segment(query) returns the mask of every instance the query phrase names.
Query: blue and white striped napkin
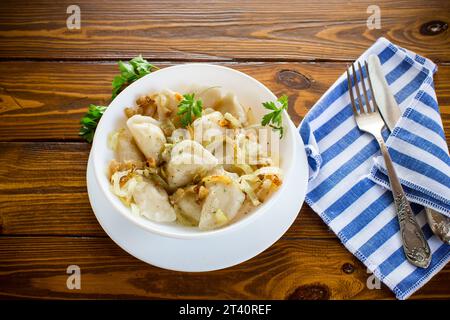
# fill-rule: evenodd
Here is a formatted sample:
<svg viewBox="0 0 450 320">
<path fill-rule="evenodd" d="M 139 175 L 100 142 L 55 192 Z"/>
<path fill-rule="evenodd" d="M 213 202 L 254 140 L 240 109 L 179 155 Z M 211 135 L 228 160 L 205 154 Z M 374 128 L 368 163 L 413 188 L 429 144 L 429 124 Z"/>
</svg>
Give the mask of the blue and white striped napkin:
<svg viewBox="0 0 450 320">
<path fill-rule="evenodd" d="M 345 246 L 401 299 L 406 299 L 424 284 L 450 260 L 450 247 L 434 236 L 427 224 L 423 206 L 416 204 L 411 205 L 427 238 L 433 254 L 432 262 L 427 269 L 417 268 L 407 261 L 403 251 L 397 218 L 391 192 L 385 188 L 389 184 L 383 167 L 384 162 L 379 159 L 379 147 L 373 137 L 358 130 L 353 117 L 345 74 L 344 73 L 314 106 L 301 123 L 299 129 L 306 148 L 310 172 L 310 179 L 306 201 L 338 236 Z M 432 77 L 437 68 L 432 62 L 409 51 L 394 45 L 382 37 L 360 57 L 358 61 L 363 61 L 371 54 L 377 54 L 380 60 L 388 82 L 404 114 L 387 142 L 398 173 L 411 201 L 428 205 L 448 214 L 450 210 L 449 156 L 435 95 Z"/>
<path fill-rule="evenodd" d="M 403 115 L 396 125 L 387 142 L 392 159 L 396 165 L 396 169 L 409 200 L 434 209 L 450 217 L 450 157 L 437 102 L 432 76 L 437 70 L 436 65 L 431 61 L 402 48 L 397 47 L 383 39 L 391 51 L 395 52 L 399 59 L 387 59 L 382 68 L 388 83 L 395 96 Z M 385 165 L 381 155 L 376 160 L 371 172 L 371 179 L 383 186 L 390 188 Z"/>
</svg>

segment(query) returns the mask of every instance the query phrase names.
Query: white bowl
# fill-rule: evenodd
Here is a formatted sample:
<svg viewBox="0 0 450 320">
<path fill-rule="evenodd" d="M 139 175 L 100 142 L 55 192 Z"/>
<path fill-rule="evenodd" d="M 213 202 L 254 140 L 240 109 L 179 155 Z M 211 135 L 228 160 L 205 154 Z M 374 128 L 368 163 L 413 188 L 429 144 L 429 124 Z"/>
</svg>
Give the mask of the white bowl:
<svg viewBox="0 0 450 320">
<path fill-rule="evenodd" d="M 259 119 L 267 111 L 261 106 L 262 102 L 276 100 L 276 96 L 266 87 L 258 81 L 243 73 L 227 67 L 207 64 L 194 63 L 174 66 L 158 70 L 140 79 L 129 86 L 118 95 L 111 103 L 101 119 L 96 130 L 91 152 L 96 180 L 100 186 L 101 191 L 116 210 L 133 223 L 146 230 L 167 237 L 183 239 L 196 239 L 216 236 L 235 231 L 239 228 L 243 228 L 268 212 L 278 201 L 281 193 L 285 192 L 286 181 L 290 176 L 290 172 L 296 168 L 293 159 L 297 159 L 296 154 L 305 150 L 298 150 L 297 142 L 300 138 L 295 126 L 285 111 L 283 115 L 284 137 L 280 141 L 280 166 L 283 172 L 284 180 L 280 189 L 269 198 L 269 200 L 257 207 L 250 213 L 241 219 L 220 229 L 204 231 L 194 227 L 188 227 L 175 223 L 157 223 L 140 216 L 132 215 L 130 210 L 110 191 L 110 185 L 107 173 L 108 164 L 114 157 L 114 153 L 108 146 L 107 142 L 109 133 L 125 125 L 126 118 L 124 114 L 124 108 L 134 106 L 137 98 L 142 95 L 167 89 L 182 92 L 187 88 L 193 85 L 206 86 L 220 86 L 225 92 L 229 91 L 237 95 L 239 101 L 246 106 L 251 106 L 256 118 Z M 299 201 L 304 201 L 302 197 Z"/>
</svg>

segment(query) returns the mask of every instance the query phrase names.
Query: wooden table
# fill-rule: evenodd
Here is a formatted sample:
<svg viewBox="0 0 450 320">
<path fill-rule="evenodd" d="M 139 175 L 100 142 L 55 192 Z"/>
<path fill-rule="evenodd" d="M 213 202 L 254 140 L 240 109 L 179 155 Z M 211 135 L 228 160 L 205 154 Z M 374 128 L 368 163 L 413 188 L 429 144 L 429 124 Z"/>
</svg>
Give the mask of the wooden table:
<svg viewBox="0 0 450 320">
<path fill-rule="evenodd" d="M 286 234 L 268 250 L 247 262 L 221 271 L 205 273 L 183 273 L 167 271 L 145 264 L 120 249 L 103 231 L 96 220 L 87 197 L 85 175 L 90 146 L 78 137 L 79 120 L 90 103 L 106 105 L 110 102 L 112 77 L 117 73 L 116 60 L 126 60 L 140 54 L 161 67 L 193 61 L 212 62 L 241 70 L 261 81 L 278 95 L 285 93 L 290 97 L 290 115 L 297 124 L 315 102 L 345 69 L 346 64 L 357 57 L 381 35 L 437 62 L 436 88 L 447 136 L 450 139 L 450 40 L 448 27 L 450 20 L 450 2 L 445 0 L 377 1 L 381 9 L 381 29 L 368 30 L 366 8 L 374 1 L 262 1 L 46 1 L 2 1 L 0 8 L 0 297 L 59 298 L 67 299 L 96 298 L 311 299 L 394 299 L 393 294 L 384 286 L 379 290 L 368 290 L 366 268 L 344 248 L 336 237 L 308 206 L 304 205 L 298 218 Z M 411 298 L 450 298 L 450 264 Z M 72 264 L 81 266 L 82 290 L 68 290 L 66 268 Z M 66 29 L 67 6 L 77 3 L 81 9 L 81 30 Z"/>
</svg>

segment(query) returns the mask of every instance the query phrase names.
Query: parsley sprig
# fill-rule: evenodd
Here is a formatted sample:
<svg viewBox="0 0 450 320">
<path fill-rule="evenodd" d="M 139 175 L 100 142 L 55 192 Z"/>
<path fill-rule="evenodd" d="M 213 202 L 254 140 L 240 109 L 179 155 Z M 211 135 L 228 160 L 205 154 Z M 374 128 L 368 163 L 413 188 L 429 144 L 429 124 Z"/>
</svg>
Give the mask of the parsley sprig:
<svg viewBox="0 0 450 320">
<path fill-rule="evenodd" d="M 127 62 L 118 61 L 120 74 L 115 77 L 112 83 L 113 90 L 112 91 L 112 100 L 128 85 L 140 78 L 150 73 L 157 68 L 146 60 L 140 55 Z"/>
<path fill-rule="evenodd" d="M 92 142 L 97 124 L 107 107 L 105 106 L 99 106 L 91 104 L 89 107 L 88 111 L 85 115 L 80 121 L 81 127 L 79 133 L 79 135 L 83 137 L 87 142 L 92 143 Z"/>
<path fill-rule="evenodd" d="M 282 95 L 281 97 L 277 99 L 277 102 L 269 101 L 262 104 L 264 108 L 272 111 L 263 116 L 261 123 L 262 126 L 266 126 L 268 125 L 274 130 L 279 131 L 280 138 L 282 138 L 284 133 L 284 129 L 282 123 L 282 111 L 288 109 L 288 98 L 286 95 Z"/>
<path fill-rule="evenodd" d="M 120 74 L 113 79 L 112 86 L 112 100 L 127 86 L 133 82 L 159 68 L 151 64 L 140 55 L 127 62 L 118 61 L 118 63 Z M 103 106 L 98 106 L 91 104 L 85 116 L 80 120 L 81 127 L 79 133 L 87 142 L 92 143 L 97 124 L 107 107 Z"/>
<path fill-rule="evenodd" d="M 178 110 L 177 114 L 181 116 L 181 123 L 183 127 L 187 127 L 192 122 L 194 117 L 199 117 L 202 113 L 202 100 L 199 99 L 195 100 L 195 93 L 185 94 L 184 93 L 183 97 L 178 106 Z"/>
</svg>

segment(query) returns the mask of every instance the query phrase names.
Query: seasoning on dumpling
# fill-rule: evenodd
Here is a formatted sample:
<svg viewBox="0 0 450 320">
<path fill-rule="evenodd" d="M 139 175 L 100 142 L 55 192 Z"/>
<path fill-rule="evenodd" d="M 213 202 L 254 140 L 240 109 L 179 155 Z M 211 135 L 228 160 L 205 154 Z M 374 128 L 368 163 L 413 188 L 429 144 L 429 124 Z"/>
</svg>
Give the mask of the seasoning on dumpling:
<svg viewBox="0 0 450 320">
<path fill-rule="evenodd" d="M 165 170 L 168 183 L 171 188 L 177 188 L 191 183 L 195 176 L 201 177 L 218 164 L 218 160 L 212 154 L 196 141 L 190 140 L 183 140 L 174 146 L 171 152 L 171 158 L 167 165 Z"/>
<path fill-rule="evenodd" d="M 136 101 L 137 106 L 125 108 L 125 113 L 128 119 L 137 114 L 138 114 L 146 116 L 150 116 L 153 117 L 156 111 L 156 106 L 155 102 L 150 95 L 144 95 L 139 97 Z"/>
<path fill-rule="evenodd" d="M 199 223 L 199 228 L 205 230 L 217 228 L 230 222 L 235 217 L 242 205 L 245 199 L 245 195 L 241 190 L 237 182 L 238 175 L 223 171 L 222 175 L 214 175 L 205 178 L 205 186 L 208 190 L 208 194 L 203 205 Z"/>
<path fill-rule="evenodd" d="M 155 164 L 158 157 L 166 142 L 165 136 L 163 132 L 159 126 L 159 122 L 151 117 L 138 115 L 135 115 L 127 120 L 127 126 L 129 130 L 133 136 L 134 140 L 148 161 Z"/>
</svg>

